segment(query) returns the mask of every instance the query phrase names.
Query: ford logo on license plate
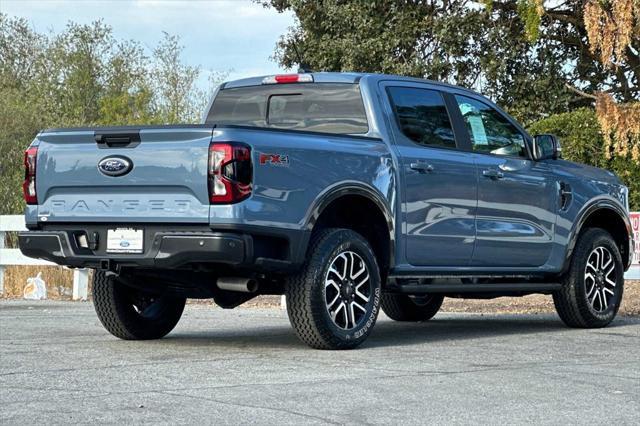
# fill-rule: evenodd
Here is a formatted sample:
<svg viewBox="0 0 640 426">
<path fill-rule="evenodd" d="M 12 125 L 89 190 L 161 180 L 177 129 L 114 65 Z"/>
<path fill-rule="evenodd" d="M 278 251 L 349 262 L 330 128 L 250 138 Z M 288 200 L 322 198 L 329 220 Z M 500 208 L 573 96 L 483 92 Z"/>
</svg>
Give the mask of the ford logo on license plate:
<svg viewBox="0 0 640 426">
<path fill-rule="evenodd" d="M 119 156 L 112 156 L 101 159 L 98 164 L 98 168 L 101 173 L 108 176 L 122 176 L 128 173 L 132 170 L 133 166 L 131 160 L 125 157 Z"/>
</svg>

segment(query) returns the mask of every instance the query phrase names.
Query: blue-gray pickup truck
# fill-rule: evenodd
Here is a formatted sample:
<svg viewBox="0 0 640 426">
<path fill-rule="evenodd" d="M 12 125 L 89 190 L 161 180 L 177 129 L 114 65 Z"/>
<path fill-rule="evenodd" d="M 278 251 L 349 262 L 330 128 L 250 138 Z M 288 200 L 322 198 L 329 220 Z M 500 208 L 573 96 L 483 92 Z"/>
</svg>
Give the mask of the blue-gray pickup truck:
<svg viewBox="0 0 640 426">
<path fill-rule="evenodd" d="M 381 309 L 395 321 L 425 321 L 436 315 L 445 297 L 489 298 L 537 293 L 552 295 L 559 317 L 570 327 L 604 327 L 615 318 L 623 296 L 624 272 L 630 265 L 633 244 L 628 213 L 628 189 L 609 171 L 561 160 L 559 141 L 552 135 L 530 136 L 515 120 L 483 96 L 462 88 L 425 80 L 387 75 L 348 73 L 296 73 L 244 79 L 223 84 L 217 90 L 200 125 L 48 129 L 40 132 L 26 151 L 24 190 L 28 231 L 18 235 L 22 253 L 71 267 L 93 268 L 93 298 L 98 317 L 109 332 L 122 339 L 158 339 L 169 333 L 180 319 L 187 298 L 211 298 L 222 308 L 233 308 L 260 294 L 285 294 L 289 318 L 299 338 L 313 348 L 340 349 L 357 347 L 370 333 Z"/>
</svg>

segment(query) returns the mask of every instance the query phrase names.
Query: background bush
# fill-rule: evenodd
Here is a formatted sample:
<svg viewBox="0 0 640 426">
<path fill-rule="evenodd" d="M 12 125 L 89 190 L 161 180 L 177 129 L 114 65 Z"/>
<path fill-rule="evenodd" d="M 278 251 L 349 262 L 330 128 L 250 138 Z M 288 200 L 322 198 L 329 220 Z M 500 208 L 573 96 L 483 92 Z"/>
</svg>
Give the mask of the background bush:
<svg viewBox="0 0 640 426">
<path fill-rule="evenodd" d="M 559 137 L 563 152 L 563 158 L 573 161 L 607 169 L 617 174 L 630 189 L 630 207 L 632 211 L 640 211 L 640 166 L 628 157 L 616 157 L 608 159 L 606 155 L 603 135 L 594 110 L 590 108 L 581 108 L 570 112 L 553 115 L 545 119 L 536 122 L 529 126 L 528 130 L 531 134 L 552 133 Z"/>
</svg>

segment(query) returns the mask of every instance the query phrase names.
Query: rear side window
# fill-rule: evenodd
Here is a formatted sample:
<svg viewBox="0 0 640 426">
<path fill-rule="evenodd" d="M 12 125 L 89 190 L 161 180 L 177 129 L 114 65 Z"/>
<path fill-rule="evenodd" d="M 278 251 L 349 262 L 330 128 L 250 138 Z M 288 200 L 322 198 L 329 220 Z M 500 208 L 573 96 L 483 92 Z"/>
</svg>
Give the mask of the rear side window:
<svg viewBox="0 0 640 426">
<path fill-rule="evenodd" d="M 388 90 L 394 110 L 397 122 L 403 134 L 408 138 L 421 145 L 450 148 L 457 148 L 450 120 L 441 93 L 433 90 L 404 87 L 390 87 Z"/>
<path fill-rule="evenodd" d="M 221 90 L 215 99 L 206 120 L 206 124 L 234 125 L 343 134 L 363 134 L 368 132 L 368 124 L 360 90 L 358 84 L 331 83 L 292 84 L 254 86 Z"/>
</svg>

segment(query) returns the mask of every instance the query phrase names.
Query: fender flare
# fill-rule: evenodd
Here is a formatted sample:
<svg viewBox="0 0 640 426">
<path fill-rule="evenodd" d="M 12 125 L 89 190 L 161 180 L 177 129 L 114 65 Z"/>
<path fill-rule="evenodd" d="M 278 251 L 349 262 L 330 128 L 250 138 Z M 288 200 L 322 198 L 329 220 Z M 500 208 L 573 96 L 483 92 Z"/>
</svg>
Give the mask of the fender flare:
<svg viewBox="0 0 640 426">
<path fill-rule="evenodd" d="M 343 196 L 352 195 L 359 195 L 371 201 L 379 208 L 385 219 L 388 228 L 390 245 L 389 249 L 390 259 L 390 265 L 394 265 L 395 259 L 395 225 L 393 211 L 388 202 L 380 192 L 374 188 L 360 182 L 354 181 L 349 181 L 336 184 L 329 187 L 322 191 L 306 213 L 303 228 L 310 233 L 313 229 L 319 217 L 330 204 L 337 199 Z"/>
<path fill-rule="evenodd" d="M 627 240 L 629 247 L 627 247 L 627 259 L 623 259 L 625 270 L 629 267 L 632 257 L 633 250 L 632 249 L 633 240 L 631 232 L 631 224 L 628 213 L 625 209 L 617 200 L 607 197 L 600 197 L 593 200 L 583 207 L 579 213 L 578 219 L 575 221 L 568 237 L 567 249 L 563 267 L 563 274 L 568 269 L 577 240 L 587 220 L 596 212 L 602 210 L 608 210 L 614 212 L 624 223 L 627 230 Z"/>
</svg>

